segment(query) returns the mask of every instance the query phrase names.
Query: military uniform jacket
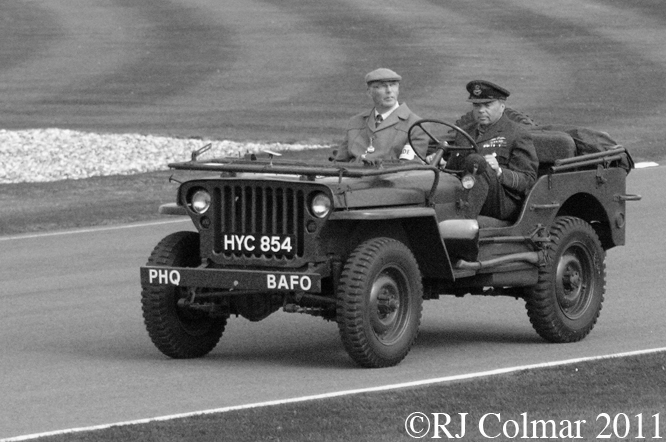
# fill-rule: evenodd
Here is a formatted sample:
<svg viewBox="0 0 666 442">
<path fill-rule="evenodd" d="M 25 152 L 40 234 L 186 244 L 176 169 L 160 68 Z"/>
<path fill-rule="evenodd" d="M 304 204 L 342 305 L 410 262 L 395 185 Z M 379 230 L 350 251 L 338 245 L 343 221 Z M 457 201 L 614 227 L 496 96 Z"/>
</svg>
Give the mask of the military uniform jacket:
<svg viewBox="0 0 666 442">
<path fill-rule="evenodd" d="M 502 171 L 499 180 L 508 194 L 518 199 L 522 199 L 535 183 L 537 177 L 538 161 L 531 134 L 521 126 L 511 121 L 505 114 L 496 123 L 487 128 L 484 132 L 480 132 L 478 124 L 474 122 L 461 127 L 474 138 L 480 149 L 480 154 L 485 156 L 495 154 Z M 451 157 L 446 168 L 455 169 L 463 169 L 465 153 L 459 153 Z M 470 146 L 470 142 L 460 134 L 456 134 L 455 144 L 459 146 Z"/>
<path fill-rule="evenodd" d="M 403 103 L 375 128 L 374 115 L 374 109 L 359 114 L 351 118 L 348 122 L 344 141 L 338 146 L 334 161 L 360 161 L 364 158 L 371 160 L 398 160 L 404 146 L 408 144 L 408 131 L 412 124 L 422 118 L 415 114 Z M 427 140 L 419 139 L 414 148 L 423 159 L 426 155 Z"/>
</svg>

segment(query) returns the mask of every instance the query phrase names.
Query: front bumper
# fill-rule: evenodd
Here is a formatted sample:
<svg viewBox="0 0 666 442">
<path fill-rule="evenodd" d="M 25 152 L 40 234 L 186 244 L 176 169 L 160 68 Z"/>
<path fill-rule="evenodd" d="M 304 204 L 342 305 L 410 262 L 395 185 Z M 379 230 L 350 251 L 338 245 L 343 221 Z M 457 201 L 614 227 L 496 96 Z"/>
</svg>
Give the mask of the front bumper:
<svg viewBox="0 0 666 442">
<path fill-rule="evenodd" d="M 140 268 L 141 281 L 142 285 L 162 285 L 188 287 L 211 288 L 226 290 L 273 292 L 294 292 L 321 293 L 321 275 L 316 273 L 296 272 L 283 272 L 252 270 L 194 268 L 153 266 L 145 266 Z"/>
</svg>

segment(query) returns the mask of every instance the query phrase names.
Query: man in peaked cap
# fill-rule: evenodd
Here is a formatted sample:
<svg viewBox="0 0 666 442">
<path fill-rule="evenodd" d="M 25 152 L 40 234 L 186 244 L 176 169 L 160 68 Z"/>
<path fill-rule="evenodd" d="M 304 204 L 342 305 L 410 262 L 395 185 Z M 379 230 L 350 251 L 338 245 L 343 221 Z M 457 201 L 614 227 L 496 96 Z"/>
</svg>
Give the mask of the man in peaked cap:
<svg viewBox="0 0 666 442">
<path fill-rule="evenodd" d="M 513 221 L 519 215 L 523 200 L 537 179 L 538 161 L 531 134 L 520 125 L 512 121 L 505 115 L 506 101 L 510 94 L 508 90 L 491 82 L 482 80 L 475 80 L 467 83 L 466 88 L 469 93 L 468 101 L 472 103 L 473 121 L 462 127 L 476 142 L 480 149 L 479 153 L 459 153 L 451 157 L 447 165 L 449 169 L 467 170 L 476 174 L 475 184 L 468 192 L 467 204 L 463 211 L 466 218 L 475 218 L 481 215 L 499 219 Z M 470 146 L 470 142 L 460 134 L 456 134 L 455 145 L 460 146 Z"/>
<path fill-rule="evenodd" d="M 371 110 L 360 113 L 351 118 L 347 125 L 345 137 L 341 145 L 336 148 L 332 161 L 362 162 L 373 164 L 386 160 L 418 160 L 408 141 L 407 133 L 412 124 L 421 118 L 410 110 L 405 103 L 399 104 L 398 100 L 400 83 L 402 77 L 390 69 L 380 68 L 368 73 L 365 77 L 368 96 L 373 100 L 374 106 Z M 413 149 L 417 149 L 421 159 L 425 157 L 427 146 L 425 135 L 421 135 Z"/>
</svg>

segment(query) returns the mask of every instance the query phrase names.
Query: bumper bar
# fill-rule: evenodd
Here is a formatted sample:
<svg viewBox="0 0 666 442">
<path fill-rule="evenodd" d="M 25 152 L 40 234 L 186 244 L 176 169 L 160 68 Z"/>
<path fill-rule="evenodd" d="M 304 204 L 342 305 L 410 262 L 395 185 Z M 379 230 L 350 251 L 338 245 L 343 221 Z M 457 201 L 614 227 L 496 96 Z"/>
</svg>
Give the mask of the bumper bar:
<svg viewBox="0 0 666 442">
<path fill-rule="evenodd" d="M 142 285 L 159 285 L 221 289 L 226 290 L 239 290 L 275 292 L 296 292 L 321 293 L 321 277 L 318 273 L 261 271 L 257 270 L 213 269 L 152 266 L 145 266 L 140 268 L 141 281 Z"/>
</svg>

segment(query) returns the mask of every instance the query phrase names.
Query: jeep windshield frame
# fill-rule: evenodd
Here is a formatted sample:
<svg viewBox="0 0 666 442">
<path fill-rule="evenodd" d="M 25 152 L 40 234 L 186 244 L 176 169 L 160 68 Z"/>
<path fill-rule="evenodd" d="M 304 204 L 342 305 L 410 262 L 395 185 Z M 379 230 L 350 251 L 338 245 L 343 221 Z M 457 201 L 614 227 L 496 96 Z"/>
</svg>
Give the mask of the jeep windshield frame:
<svg viewBox="0 0 666 442">
<path fill-rule="evenodd" d="M 225 173 L 234 176 L 238 173 L 273 174 L 282 175 L 299 175 L 310 181 L 314 181 L 318 177 L 337 177 L 340 183 L 343 177 L 352 178 L 365 178 L 409 171 L 433 171 L 433 182 L 427 200 L 428 205 L 432 205 L 439 181 L 441 170 L 434 166 L 416 163 L 407 163 L 403 161 L 386 161 L 377 166 L 369 166 L 358 163 L 342 163 L 334 162 L 330 164 L 310 162 L 303 162 L 258 158 L 249 160 L 244 158 L 230 158 L 226 157 L 202 161 L 193 161 L 169 163 L 167 167 L 176 170 L 200 171 Z"/>
</svg>

